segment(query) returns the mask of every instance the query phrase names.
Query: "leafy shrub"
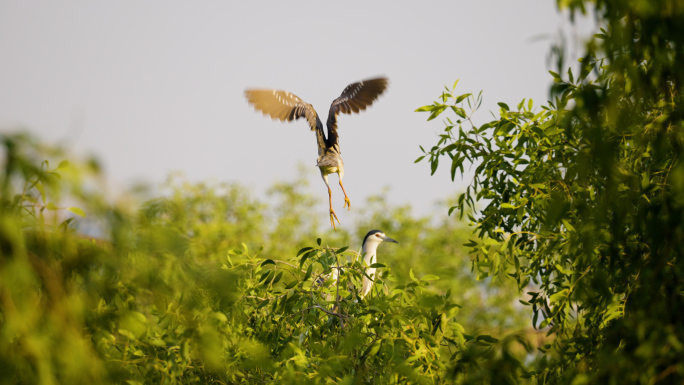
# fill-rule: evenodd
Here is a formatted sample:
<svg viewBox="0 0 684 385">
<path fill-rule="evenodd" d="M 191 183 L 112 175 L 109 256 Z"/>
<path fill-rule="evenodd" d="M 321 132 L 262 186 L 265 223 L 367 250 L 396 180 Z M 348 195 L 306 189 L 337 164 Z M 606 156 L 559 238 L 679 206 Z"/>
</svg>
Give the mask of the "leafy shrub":
<svg viewBox="0 0 684 385">
<path fill-rule="evenodd" d="M 458 94 L 448 87 L 436 102 L 417 110 L 430 113 L 428 120 L 447 113 L 446 126 L 436 145 L 417 160 L 428 158 L 433 174 L 445 156 L 449 157 L 452 178 L 469 163 L 476 165 L 475 178 L 452 210 L 468 215 L 477 235 L 468 243 L 480 276 L 511 276 L 530 297 L 522 303 L 529 306 L 533 326 L 544 330 L 555 339 L 539 349 L 544 355 L 530 374 L 540 383 L 681 383 L 684 376 L 683 337 L 684 291 L 682 176 L 684 67 L 684 7 L 677 1 L 582 1 L 563 2 L 572 12 L 585 11 L 585 4 L 595 5 L 598 20 L 605 27 L 587 46 L 587 54 L 580 60 L 579 71 L 553 72 L 552 101 L 535 111 L 531 100 L 519 103 L 516 109 L 500 102 L 500 118 L 477 126 L 471 117 L 481 102 L 481 95 Z"/>
<path fill-rule="evenodd" d="M 174 176 L 168 182 L 164 196 L 147 201 L 136 210 L 124 203 L 108 205 L 97 187 L 100 177 L 95 161 L 82 164 L 73 160 L 49 167 L 65 154 L 22 135 L 2 135 L 5 154 L 0 243 L 0 383 L 61 383 L 323 383 L 327 382 L 438 383 L 452 380 L 482 382 L 492 375 L 480 369 L 483 362 L 508 363 L 502 377 L 524 372 L 520 361 L 531 348 L 524 340 L 512 338 L 501 342 L 489 335 L 466 334 L 464 325 L 473 324 L 477 330 L 499 330 L 515 309 L 507 307 L 514 298 L 506 290 L 491 295 L 505 304 L 500 314 L 477 296 L 464 295 L 476 291 L 476 281 L 440 279 L 433 272 L 466 275 L 470 260 L 448 258 L 455 248 L 442 249 L 458 230 L 452 225 L 434 228 L 424 219 L 413 219 L 405 209 L 389 208 L 382 201 L 360 225 L 367 229 L 373 222 L 392 230 L 406 242 L 403 249 L 387 249 L 373 293 L 362 299 L 358 293 L 364 270 L 359 254 L 345 247 L 329 247 L 320 239 L 314 244 L 316 224 L 308 218 L 312 199 L 300 190 L 306 183 L 278 184 L 270 191 L 282 204 L 272 210 L 236 184 L 189 184 Z M 459 323 L 459 298 L 492 317 L 464 317 L 466 324 Z M 324 237 L 337 244 L 350 236 L 342 231 Z M 417 253 L 439 257 L 443 265 L 435 268 L 433 260 L 416 257 Z M 340 280 L 328 279 L 333 270 L 340 271 Z"/>
</svg>

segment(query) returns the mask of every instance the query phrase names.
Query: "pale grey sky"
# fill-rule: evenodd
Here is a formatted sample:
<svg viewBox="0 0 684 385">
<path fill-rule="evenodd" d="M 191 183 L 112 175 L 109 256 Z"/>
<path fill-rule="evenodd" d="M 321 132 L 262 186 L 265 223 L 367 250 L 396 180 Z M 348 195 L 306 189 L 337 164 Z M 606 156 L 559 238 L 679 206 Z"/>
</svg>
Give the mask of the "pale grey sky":
<svg viewBox="0 0 684 385">
<path fill-rule="evenodd" d="M 254 111 L 242 97 L 246 87 L 286 89 L 314 105 L 324 121 L 330 104 L 348 83 L 379 75 L 390 77 L 390 88 L 371 108 L 360 114 L 339 117 L 339 133 L 346 172 L 344 182 L 354 208 L 389 185 L 388 201 L 412 204 L 419 214 L 431 212 L 434 202 L 463 190 L 465 181 L 450 182 L 447 166 L 431 178 L 428 163 L 412 164 L 420 154 L 418 145 L 431 146 L 444 125 L 440 121 L 426 122 L 426 114 L 412 111 L 434 100 L 446 85 L 460 79 L 460 93 L 484 91 L 484 102 L 476 120 L 486 122 L 500 100 L 514 106 L 523 98 L 533 98 L 537 105 L 547 99 L 550 82 L 546 57 L 559 29 L 574 32 L 566 18 L 556 12 L 555 1 L 259 1 L 4 1 L 0 2 L 0 130 L 28 129 L 47 142 L 67 144 L 78 154 L 94 153 L 101 159 L 112 186 L 127 186 L 136 181 L 159 182 L 176 169 L 192 180 L 239 181 L 260 195 L 275 181 L 295 179 L 300 162 L 312 169 L 310 191 L 327 203 L 327 193 L 315 166 L 317 154 L 315 137 L 303 120 L 290 123 L 275 122 Z M 343 224 L 350 221 L 336 177 L 332 176 L 334 207 Z"/>
</svg>

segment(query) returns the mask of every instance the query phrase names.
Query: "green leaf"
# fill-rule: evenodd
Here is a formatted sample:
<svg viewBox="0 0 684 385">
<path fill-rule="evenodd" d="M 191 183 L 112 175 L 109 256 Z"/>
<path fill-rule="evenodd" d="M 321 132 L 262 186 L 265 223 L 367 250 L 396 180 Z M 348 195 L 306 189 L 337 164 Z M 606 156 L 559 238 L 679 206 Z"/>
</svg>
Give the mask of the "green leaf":
<svg viewBox="0 0 684 385">
<path fill-rule="evenodd" d="M 312 256 L 313 255 L 317 253 L 318 252 L 314 249 L 311 249 L 307 252 L 301 257 L 299 265 L 300 269 L 302 268 L 306 260 Z"/>
<path fill-rule="evenodd" d="M 301 249 L 300 249 L 297 254 L 297 258 L 298 257 L 305 252 L 306 252 L 313 249 L 312 247 L 305 247 Z"/>
<path fill-rule="evenodd" d="M 476 240 L 470 239 L 468 243 L 463 244 L 463 246 L 468 247 L 474 247 L 478 245 L 479 244 Z"/>
<path fill-rule="evenodd" d="M 118 333 L 124 336 L 129 340 L 136 340 L 136 338 L 134 334 L 127 330 L 122 328 L 120 328 L 119 330 L 118 328 Z"/>
<path fill-rule="evenodd" d="M 214 318 L 215 318 L 221 322 L 225 323 L 228 322 L 228 319 L 225 314 L 224 314 L 220 312 L 214 312 L 213 314 Z"/>
<path fill-rule="evenodd" d="M 570 385 L 583 385 L 588 384 L 592 382 L 591 378 L 586 374 L 582 373 L 578 373 L 580 374 L 575 375 Z"/>
<path fill-rule="evenodd" d="M 81 208 L 75 207 L 67 207 L 67 210 L 71 211 L 73 213 L 82 217 L 86 217 L 86 213 Z"/>
<path fill-rule="evenodd" d="M 280 271 L 275 277 L 272 282 L 273 286 L 274 285 L 278 282 L 279 282 L 283 275 L 283 271 Z"/>
<path fill-rule="evenodd" d="M 379 339 L 374 342 L 364 353 L 361 358 L 362 361 L 368 358 L 369 357 L 375 356 L 379 350 L 381 346 L 382 340 Z"/>
<path fill-rule="evenodd" d="M 313 264 L 310 264 L 306 272 L 305 277 L 304 276 L 303 281 L 307 281 L 311 276 L 313 267 Z"/>
<path fill-rule="evenodd" d="M 458 96 L 455 102 L 455 104 L 457 104 L 461 102 L 466 98 L 472 95 L 470 93 L 466 93 L 468 94 L 465 94 Z"/>
<path fill-rule="evenodd" d="M 506 103 L 500 102 L 498 103 L 497 103 L 501 108 L 507 111 L 511 111 L 510 110 L 509 106 Z"/>
<path fill-rule="evenodd" d="M 256 309 L 257 309 L 257 310 L 262 308 L 267 305 L 270 301 L 269 299 L 264 299 L 264 300 L 260 302 Z"/>
<path fill-rule="evenodd" d="M 276 265 L 276 262 L 272 261 L 274 260 L 268 259 L 266 260 L 259 265 L 262 266 L 262 267 L 270 264 Z"/>
<path fill-rule="evenodd" d="M 44 187 L 42 183 L 36 183 L 35 188 L 40 192 L 41 198 L 43 203 L 46 203 L 46 195 Z"/>
<path fill-rule="evenodd" d="M 475 338 L 476 341 L 485 342 L 493 344 L 493 343 L 497 343 L 499 340 L 489 335 L 480 335 Z"/>
<path fill-rule="evenodd" d="M 553 303 L 559 303 L 567 297 L 568 289 L 565 289 L 561 291 L 554 294 L 549 297 L 549 300 Z"/>
<path fill-rule="evenodd" d="M 439 106 L 435 106 L 431 114 L 427 120 L 429 121 L 434 119 L 440 115 L 446 108 L 448 106 L 444 105 L 437 105 Z"/>
<path fill-rule="evenodd" d="M 650 176 L 648 172 L 645 172 L 642 177 L 641 186 L 643 190 L 647 189 L 650 184 Z"/>
<path fill-rule="evenodd" d="M 563 268 L 563 266 L 559 264 L 555 264 L 555 267 L 561 274 L 569 276 L 573 274 L 574 272 L 571 270 L 570 270 Z"/>
<path fill-rule="evenodd" d="M 438 167 L 439 162 L 437 158 L 436 158 L 432 161 L 431 162 L 431 175 L 434 175 Z"/>
<path fill-rule="evenodd" d="M 387 267 L 383 264 L 379 263 L 374 263 L 368 267 L 373 268 L 382 268 Z"/>
<path fill-rule="evenodd" d="M 432 281 L 441 279 L 438 277 L 440 276 L 433 275 L 427 274 L 429 275 L 425 275 L 422 277 L 421 278 L 422 281 Z"/>
<path fill-rule="evenodd" d="M 268 284 L 269 279 L 272 275 L 273 274 L 273 270 L 268 270 L 261 275 L 259 279 L 259 283 L 263 283 L 264 285 Z"/>
<path fill-rule="evenodd" d="M 560 220 L 569 232 L 576 232 L 575 228 L 565 219 Z"/>
<path fill-rule="evenodd" d="M 434 107 L 434 105 L 428 105 L 419 108 L 414 111 L 415 112 L 423 112 L 432 111 Z"/>
<path fill-rule="evenodd" d="M 462 165 L 464 158 L 456 156 L 455 155 L 452 162 L 451 171 L 451 178 L 453 182 L 455 179 L 455 175 L 458 167 Z"/>
</svg>

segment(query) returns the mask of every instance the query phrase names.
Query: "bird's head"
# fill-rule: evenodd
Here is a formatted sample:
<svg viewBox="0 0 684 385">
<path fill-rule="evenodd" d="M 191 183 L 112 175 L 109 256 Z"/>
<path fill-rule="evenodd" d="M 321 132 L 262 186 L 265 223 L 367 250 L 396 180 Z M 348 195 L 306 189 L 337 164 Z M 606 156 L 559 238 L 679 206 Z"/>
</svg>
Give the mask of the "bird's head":
<svg viewBox="0 0 684 385">
<path fill-rule="evenodd" d="M 393 239 L 386 236 L 383 231 L 377 230 L 370 230 L 364 238 L 363 245 L 369 245 L 374 243 L 379 244 L 383 242 L 387 242 L 398 243 L 397 241 Z"/>
</svg>

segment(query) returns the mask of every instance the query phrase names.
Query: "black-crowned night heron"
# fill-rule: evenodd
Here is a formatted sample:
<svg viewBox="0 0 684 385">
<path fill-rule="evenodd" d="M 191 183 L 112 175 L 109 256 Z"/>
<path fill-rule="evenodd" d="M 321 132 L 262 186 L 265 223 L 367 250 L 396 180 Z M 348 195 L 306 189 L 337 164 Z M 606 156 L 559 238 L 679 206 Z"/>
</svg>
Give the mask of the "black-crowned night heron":
<svg viewBox="0 0 684 385">
<path fill-rule="evenodd" d="M 386 242 L 399 243 L 395 240 L 388 237 L 380 230 L 371 230 L 365 237 L 362 245 L 362 249 L 361 253 L 367 266 L 365 271 L 366 273 L 363 278 L 363 284 L 361 292 L 361 298 L 365 297 L 370 292 L 375 279 L 375 274 L 376 268 L 369 267 L 377 262 L 377 248 L 381 243 Z"/>
<path fill-rule="evenodd" d="M 385 90 L 388 84 L 388 78 L 376 78 L 350 84 L 343 91 L 339 97 L 332 102 L 327 119 L 327 139 L 323 129 L 323 125 L 312 105 L 305 102 L 295 95 L 285 91 L 275 90 L 246 90 L 245 94 L 248 101 L 258 110 L 274 119 L 285 121 L 290 121 L 301 118 L 306 119 L 312 131 L 316 132 L 318 151 L 317 166 L 328 189 L 329 196 L 331 225 L 335 228 L 334 220 L 340 223 L 332 207 L 332 197 L 328 179 L 328 174 L 337 173 L 339 177 L 339 183 L 345 196 L 344 208 L 350 209 L 350 201 L 342 183 L 344 172 L 344 165 L 342 160 L 337 129 L 337 116 L 339 112 L 349 114 L 364 110 L 374 102 Z"/>
<path fill-rule="evenodd" d="M 380 230 L 371 230 L 366 235 L 362 244 L 361 255 L 363 255 L 365 267 L 362 288 L 360 294 L 361 298 L 365 297 L 371 290 L 375 279 L 376 268 L 370 266 L 377 263 L 377 248 L 381 243 L 386 242 L 399 243 L 395 240 L 388 237 Z M 337 269 L 334 269 L 330 277 L 333 281 L 336 281 L 338 277 L 338 273 Z M 319 283 L 322 283 L 326 279 L 322 279 Z"/>
</svg>

